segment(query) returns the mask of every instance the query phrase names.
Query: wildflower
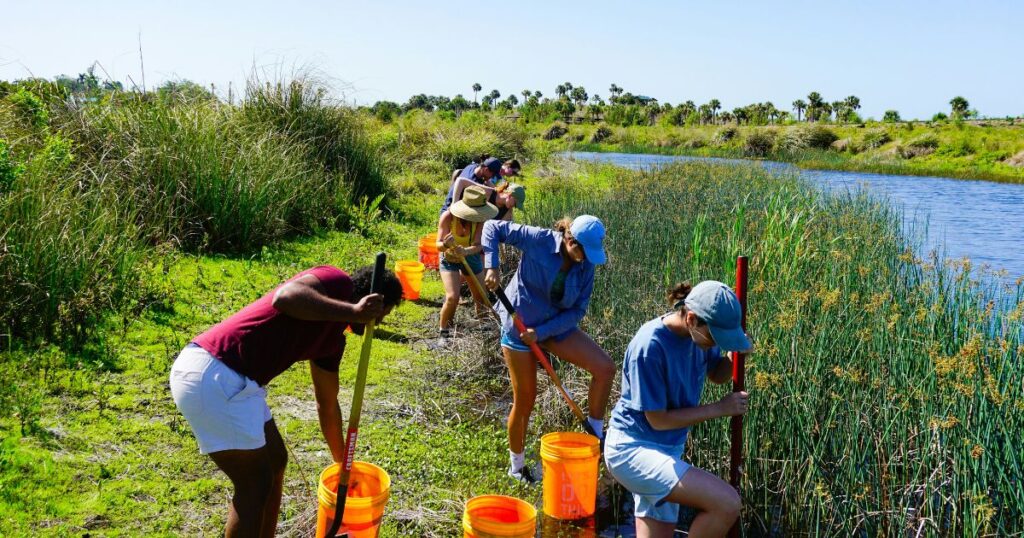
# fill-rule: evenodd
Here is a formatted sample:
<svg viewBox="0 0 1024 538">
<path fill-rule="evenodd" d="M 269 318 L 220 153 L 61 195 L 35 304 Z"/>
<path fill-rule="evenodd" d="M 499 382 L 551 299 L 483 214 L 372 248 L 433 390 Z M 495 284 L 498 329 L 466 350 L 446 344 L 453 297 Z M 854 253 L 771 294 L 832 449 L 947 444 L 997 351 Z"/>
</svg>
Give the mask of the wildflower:
<svg viewBox="0 0 1024 538">
<path fill-rule="evenodd" d="M 869 302 L 864 307 L 865 312 L 873 313 L 882 308 L 889 299 L 889 294 L 885 291 L 876 293 L 871 296 Z"/>
<path fill-rule="evenodd" d="M 781 374 L 764 372 L 759 371 L 754 373 L 753 380 L 755 388 L 759 390 L 766 390 L 781 384 L 782 378 Z"/>
<path fill-rule="evenodd" d="M 776 324 L 784 330 L 790 330 L 795 327 L 797 320 L 796 315 L 790 311 L 782 310 L 776 316 Z"/>
<path fill-rule="evenodd" d="M 866 266 L 864 265 L 860 265 L 857 269 L 858 273 L 861 277 L 865 277 L 870 273 L 870 269 Z"/>
<path fill-rule="evenodd" d="M 982 446 L 975 444 L 971 451 L 971 457 L 974 459 L 978 459 L 982 456 L 984 452 L 984 448 Z"/>
<path fill-rule="evenodd" d="M 822 294 L 822 304 L 821 302 L 822 309 L 827 310 L 838 303 L 838 300 L 840 295 L 840 291 L 841 290 L 837 289 L 827 291 Z"/>
<path fill-rule="evenodd" d="M 950 429 L 957 425 L 960 421 L 956 417 L 950 416 L 945 417 L 934 417 L 930 420 L 929 424 L 932 429 L 943 429 L 945 430 Z"/>
</svg>

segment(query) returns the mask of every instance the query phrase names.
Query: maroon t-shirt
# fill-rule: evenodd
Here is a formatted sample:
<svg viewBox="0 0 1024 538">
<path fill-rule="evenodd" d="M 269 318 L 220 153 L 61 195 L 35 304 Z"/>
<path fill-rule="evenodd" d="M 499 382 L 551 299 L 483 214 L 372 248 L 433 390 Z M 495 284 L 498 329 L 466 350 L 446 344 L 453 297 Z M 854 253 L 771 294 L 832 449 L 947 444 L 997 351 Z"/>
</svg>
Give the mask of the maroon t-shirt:
<svg viewBox="0 0 1024 538">
<path fill-rule="evenodd" d="M 271 305 L 276 288 L 259 299 L 195 338 L 194 342 L 234 370 L 252 379 L 263 386 L 298 361 L 311 360 L 324 370 L 337 372 L 345 345 L 344 332 L 349 323 L 340 322 L 299 320 L 277 310 Z M 333 266 L 320 266 L 302 272 L 290 278 L 288 282 L 309 274 L 318 278 L 330 298 L 345 301 L 351 301 L 353 283 L 348 274 Z"/>
</svg>

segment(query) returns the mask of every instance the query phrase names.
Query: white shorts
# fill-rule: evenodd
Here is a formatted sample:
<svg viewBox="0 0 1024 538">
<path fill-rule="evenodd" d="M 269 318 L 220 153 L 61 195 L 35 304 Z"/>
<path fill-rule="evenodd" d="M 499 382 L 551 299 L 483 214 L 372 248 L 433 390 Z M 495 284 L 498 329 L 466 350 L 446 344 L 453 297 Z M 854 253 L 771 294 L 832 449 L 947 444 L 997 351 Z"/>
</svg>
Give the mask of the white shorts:
<svg viewBox="0 0 1024 538">
<path fill-rule="evenodd" d="M 266 391 L 253 380 L 238 373 L 199 346 L 191 344 L 182 350 L 172 366 L 170 377 L 170 388 L 174 402 L 189 423 L 198 442 L 201 454 L 236 449 L 248 450 L 260 448 L 266 444 L 264 426 L 272 417 L 266 401 Z"/>
<path fill-rule="evenodd" d="M 692 466 L 680 458 L 686 445 L 676 446 L 662 445 L 635 440 L 628 435 L 611 427 L 607 434 L 604 454 L 606 467 L 610 474 L 634 495 L 634 513 L 636 517 L 649 518 L 663 522 L 676 523 L 679 516 L 680 505 L 666 501 L 667 496 Z"/>
</svg>

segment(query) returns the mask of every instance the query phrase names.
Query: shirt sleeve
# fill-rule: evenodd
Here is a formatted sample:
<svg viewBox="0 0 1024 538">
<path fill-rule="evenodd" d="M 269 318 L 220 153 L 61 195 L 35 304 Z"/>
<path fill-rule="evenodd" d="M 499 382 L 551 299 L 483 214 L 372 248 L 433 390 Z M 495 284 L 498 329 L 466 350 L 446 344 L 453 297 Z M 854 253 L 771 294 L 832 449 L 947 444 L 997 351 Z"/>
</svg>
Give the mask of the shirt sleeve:
<svg viewBox="0 0 1024 538">
<path fill-rule="evenodd" d="M 629 408 L 638 411 L 662 411 L 667 409 L 668 403 L 666 380 L 665 378 L 666 360 L 662 347 L 653 341 L 648 341 L 634 350 L 627 351 L 634 356 L 626 358 L 626 364 L 629 369 L 629 386 L 631 401 L 627 404 Z"/>
<path fill-rule="evenodd" d="M 317 278 L 321 283 L 329 296 L 334 299 L 345 301 L 350 300 L 353 292 L 353 284 L 350 276 L 336 267 L 328 266 L 320 266 L 309 270 L 306 274 L 311 274 Z"/>
<path fill-rule="evenodd" d="M 542 341 L 570 330 L 577 327 L 586 314 L 592 294 L 595 274 L 592 264 L 586 271 L 581 284 L 582 288 L 575 303 L 570 308 L 564 309 L 548 320 L 534 328 L 538 339 Z"/>
<path fill-rule="evenodd" d="M 499 247 L 502 243 L 513 246 L 524 252 L 531 244 L 542 240 L 542 229 L 506 221 L 489 220 L 484 224 L 481 242 L 484 255 L 484 268 L 496 268 L 500 266 Z"/>
</svg>

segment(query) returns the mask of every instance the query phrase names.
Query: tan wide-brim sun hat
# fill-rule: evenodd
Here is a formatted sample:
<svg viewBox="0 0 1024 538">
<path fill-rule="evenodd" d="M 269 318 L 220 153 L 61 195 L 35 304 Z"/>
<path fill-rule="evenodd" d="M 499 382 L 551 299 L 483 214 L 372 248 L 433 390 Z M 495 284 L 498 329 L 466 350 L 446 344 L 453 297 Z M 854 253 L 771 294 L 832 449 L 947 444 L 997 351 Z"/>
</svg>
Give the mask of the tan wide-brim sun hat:
<svg viewBox="0 0 1024 538">
<path fill-rule="evenodd" d="M 462 199 L 452 204 L 449 210 L 455 216 L 471 222 L 483 222 L 495 217 L 499 211 L 497 207 L 487 201 L 487 192 L 482 188 L 478 186 L 469 186 L 463 192 Z"/>
</svg>

